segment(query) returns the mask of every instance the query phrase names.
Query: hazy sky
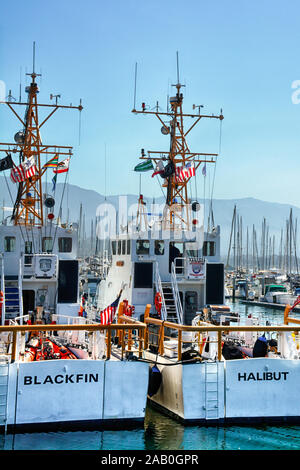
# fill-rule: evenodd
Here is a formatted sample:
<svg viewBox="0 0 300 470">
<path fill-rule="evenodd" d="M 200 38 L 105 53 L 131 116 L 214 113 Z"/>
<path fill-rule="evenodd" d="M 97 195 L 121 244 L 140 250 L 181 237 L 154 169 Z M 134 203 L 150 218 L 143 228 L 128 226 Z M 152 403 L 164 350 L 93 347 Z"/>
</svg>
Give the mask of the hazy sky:
<svg viewBox="0 0 300 470">
<path fill-rule="evenodd" d="M 216 0 L 209 2 L 201 0 L 152 0 L 147 2 L 139 0 L 86 0 L 16 1 L 1 4 L 0 49 L 0 78 L 15 98 L 19 97 L 20 74 L 24 101 L 25 72 L 32 70 L 32 42 L 36 41 L 36 68 L 42 75 L 39 100 L 48 103 L 50 93 L 61 94 L 60 104 L 78 104 L 81 97 L 84 108 L 81 117 L 81 138 L 79 146 L 79 112 L 59 110 L 42 133 L 43 143 L 75 146 L 68 182 L 105 194 L 132 193 L 139 191 L 139 175 L 132 170 L 139 161 L 140 149 L 169 150 L 169 139 L 160 133 L 161 123 L 154 117 L 132 114 L 134 92 L 134 67 L 138 64 L 137 89 L 137 108 L 143 100 L 152 109 L 158 100 L 161 109 L 166 110 L 167 95 L 175 93 L 172 84 L 176 82 L 176 51 L 179 51 L 180 77 L 184 87 L 184 110 L 191 113 L 193 104 L 204 105 L 203 112 L 217 114 L 223 109 L 222 139 L 221 154 L 217 162 L 214 198 L 254 197 L 265 200 L 300 205 L 299 163 L 300 151 L 300 105 L 292 102 L 293 82 L 300 79 L 300 64 L 299 55 L 300 33 L 299 23 L 300 1 L 270 1 Z M 214 119 L 200 123 L 191 133 L 189 142 L 192 152 L 219 152 L 220 123 Z M 11 142 L 19 126 L 17 119 L 1 105 L 0 110 L 1 142 Z M 142 175 L 142 192 L 148 196 L 161 196 L 161 190 L 150 172 Z M 198 195 L 203 195 L 203 177 L 201 171 L 197 178 Z M 212 179 L 212 168 L 207 172 L 206 189 Z"/>
</svg>

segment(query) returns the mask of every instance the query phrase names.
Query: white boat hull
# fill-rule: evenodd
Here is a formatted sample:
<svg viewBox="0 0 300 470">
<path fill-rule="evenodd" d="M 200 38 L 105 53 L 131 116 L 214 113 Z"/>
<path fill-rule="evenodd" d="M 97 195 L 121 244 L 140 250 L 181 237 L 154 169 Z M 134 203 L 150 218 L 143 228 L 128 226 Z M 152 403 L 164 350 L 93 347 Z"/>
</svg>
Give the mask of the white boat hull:
<svg viewBox="0 0 300 470">
<path fill-rule="evenodd" d="M 166 413 L 184 422 L 198 422 L 208 424 L 213 424 L 223 422 L 265 421 L 272 420 L 286 421 L 290 419 L 300 421 L 300 406 L 298 388 L 300 380 L 300 362 L 286 359 L 268 358 L 246 359 L 226 361 L 186 364 L 180 364 L 173 366 L 158 366 L 162 373 L 162 383 L 157 393 L 149 398 L 151 403 Z M 163 362 L 160 356 L 158 362 Z M 172 361 L 163 360 L 170 364 Z"/>
<path fill-rule="evenodd" d="M 6 416 L 2 415 L 1 426 L 13 427 L 17 426 L 34 428 L 33 426 L 65 424 L 66 425 L 114 424 L 119 425 L 123 422 L 144 421 L 148 384 L 148 364 L 136 361 L 94 360 L 56 360 L 25 363 L 18 362 L 2 366 L 2 392 L 6 387 L 7 393 L 7 401 Z M 8 384 L 5 388 L 5 367 L 8 374 Z"/>
</svg>

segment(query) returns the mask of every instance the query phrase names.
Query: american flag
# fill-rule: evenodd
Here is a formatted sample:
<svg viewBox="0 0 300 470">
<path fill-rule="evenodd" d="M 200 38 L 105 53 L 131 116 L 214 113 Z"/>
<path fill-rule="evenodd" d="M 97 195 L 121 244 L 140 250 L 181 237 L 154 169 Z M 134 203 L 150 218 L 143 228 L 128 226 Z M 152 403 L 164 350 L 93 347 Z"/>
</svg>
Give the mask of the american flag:
<svg viewBox="0 0 300 470">
<path fill-rule="evenodd" d="M 195 171 L 194 162 L 189 162 L 183 167 L 176 167 L 175 180 L 177 182 L 183 182 L 193 176 L 195 176 Z"/>
<path fill-rule="evenodd" d="M 113 321 L 114 320 L 117 309 L 121 295 L 121 291 L 120 293 L 116 300 L 109 306 L 104 309 L 104 310 L 100 312 L 100 323 L 104 325 L 111 324 Z"/>
<path fill-rule="evenodd" d="M 30 157 L 26 160 L 16 167 L 16 166 L 11 169 L 11 180 L 15 183 L 24 181 L 29 178 L 35 175 L 36 171 L 36 166 L 34 156 Z"/>
</svg>

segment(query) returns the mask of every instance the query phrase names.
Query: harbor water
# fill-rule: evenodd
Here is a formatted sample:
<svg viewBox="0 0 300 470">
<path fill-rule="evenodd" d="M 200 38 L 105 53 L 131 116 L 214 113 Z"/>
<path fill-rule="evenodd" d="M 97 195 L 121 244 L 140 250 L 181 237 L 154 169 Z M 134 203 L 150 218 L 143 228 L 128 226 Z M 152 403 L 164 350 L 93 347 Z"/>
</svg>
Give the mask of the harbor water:
<svg viewBox="0 0 300 470">
<path fill-rule="evenodd" d="M 16 450 L 20 451 L 33 450 L 80 450 L 112 450 L 204 450 L 295 450 L 300 449 L 300 425 L 285 425 L 219 426 L 184 426 L 176 421 L 159 413 L 148 407 L 144 426 L 136 429 L 124 430 L 109 430 L 62 432 L 24 433 L 10 434 L 0 436 L 0 450 Z M 263 325 L 266 321 L 277 325 L 283 323 L 283 310 L 265 309 L 259 306 L 246 305 L 238 301 L 234 303 L 227 301 L 232 311 L 240 313 L 242 319 L 251 314 L 259 318 Z"/>
</svg>

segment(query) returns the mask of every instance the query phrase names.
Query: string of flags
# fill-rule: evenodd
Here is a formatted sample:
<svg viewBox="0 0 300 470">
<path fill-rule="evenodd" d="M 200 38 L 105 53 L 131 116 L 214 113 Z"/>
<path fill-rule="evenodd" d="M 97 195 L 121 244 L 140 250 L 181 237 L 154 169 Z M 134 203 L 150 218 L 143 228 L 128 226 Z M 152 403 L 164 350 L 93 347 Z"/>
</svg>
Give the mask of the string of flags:
<svg viewBox="0 0 300 470">
<path fill-rule="evenodd" d="M 153 170 L 152 177 L 159 175 L 163 178 L 167 178 L 173 174 L 175 174 L 175 182 L 183 182 L 194 176 L 195 176 L 195 168 L 194 161 L 188 162 L 184 166 L 176 167 L 173 162 L 169 161 L 165 167 L 163 163 L 160 159 L 154 167 L 151 159 L 146 160 L 146 161 L 139 164 L 134 167 L 134 171 L 141 172 L 150 171 L 148 170 Z M 204 166 L 202 172 L 205 176 L 206 173 L 206 166 Z"/>
<path fill-rule="evenodd" d="M 13 183 L 20 183 L 34 176 L 37 172 L 37 168 L 34 156 L 32 156 L 25 160 L 17 166 L 14 163 L 10 153 L 7 156 L 0 160 L 0 172 L 10 169 L 11 170 L 10 177 Z M 69 157 L 59 163 L 58 159 L 58 155 L 56 155 L 42 166 L 43 169 L 53 168 L 54 176 L 52 179 L 53 187 L 52 191 L 54 191 L 56 186 L 57 174 L 64 173 L 68 171 L 70 162 L 70 157 Z"/>
</svg>

